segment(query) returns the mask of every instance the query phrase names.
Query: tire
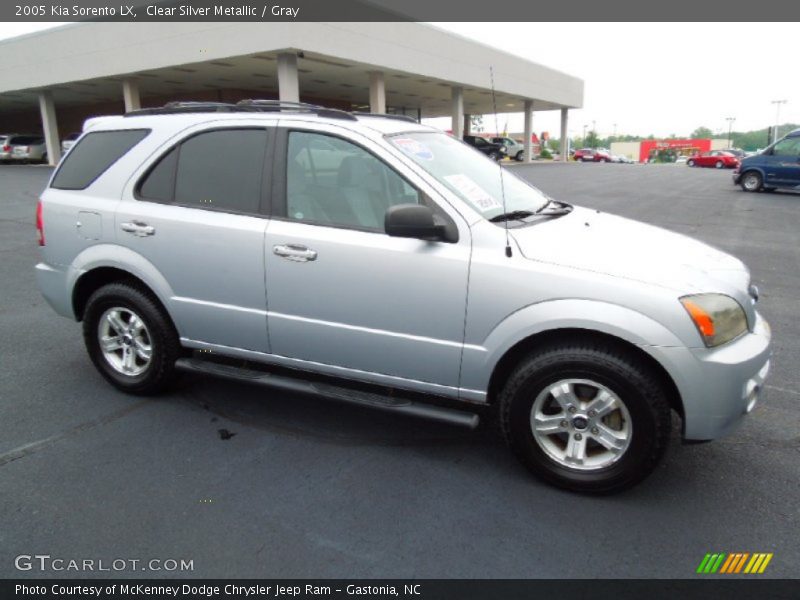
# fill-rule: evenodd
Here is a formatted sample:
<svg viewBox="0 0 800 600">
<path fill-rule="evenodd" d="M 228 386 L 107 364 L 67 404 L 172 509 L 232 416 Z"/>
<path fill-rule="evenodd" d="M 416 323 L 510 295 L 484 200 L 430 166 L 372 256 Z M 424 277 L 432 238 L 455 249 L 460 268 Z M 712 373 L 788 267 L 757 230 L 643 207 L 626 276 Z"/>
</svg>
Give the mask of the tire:
<svg viewBox="0 0 800 600">
<path fill-rule="evenodd" d="M 717 161 L 715 164 L 715 168 L 720 169 L 724 167 L 724 162 L 722 161 Z"/>
<path fill-rule="evenodd" d="M 126 283 L 112 283 L 98 289 L 89 298 L 84 315 L 83 324 L 84 341 L 91 360 L 102 376 L 115 387 L 127 393 L 142 395 L 150 395 L 161 391 L 170 383 L 174 370 L 174 363 L 181 353 L 181 349 L 177 333 L 168 315 L 152 295 L 136 286 Z M 106 351 L 101 346 L 101 337 L 105 337 L 108 343 Z"/>
<path fill-rule="evenodd" d="M 494 151 L 493 151 L 488 154 L 488 156 L 489 158 L 495 161 L 499 161 L 499 157 L 500 158 L 498 153 Z"/>
<path fill-rule="evenodd" d="M 665 452 L 671 431 L 671 412 L 666 396 L 658 378 L 634 357 L 599 343 L 567 341 L 541 350 L 524 359 L 509 378 L 499 395 L 500 426 L 507 444 L 525 466 L 544 481 L 570 491 L 593 494 L 607 494 L 621 491 L 643 480 L 653 471 Z M 593 401 L 612 399 L 599 415 L 591 415 L 589 403 L 579 399 L 576 413 L 570 413 L 568 395 L 557 401 L 549 391 L 554 388 L 563 390 L 565 385 L 573 394 L 572 399 L 583 397 Z M 547 420 L 541 428 L 552 424 L 558 431 L 534 433 L 533 414 Z M 615 451 L 599 443 L 595 434 L 613 441 Z M 583 443 L 583 460 L 567 456 L 572 448 L 574 454 L 579 454 Z"/>
<path fill-rule="evenodd" d="M 695 161 L 690 159 L 690 160 L 687 161 L 687 166 L 692 167 L 696 166 L 695 165 Z"/>
<path fill-rule="evenodd" d="M 518 151 L 516 155 L 515 156 L 515 160 L 519 162 L 522 162 L 523 158 L 523 151 Z"/>
<path fill-rule="evenodd" d="M 763 188 L 763 179 L 760 173 L 756 171 L 747 171 L 741 175 L 740 184 L 743 190 L 747 192 L 760 192 Z"/>
</svg>

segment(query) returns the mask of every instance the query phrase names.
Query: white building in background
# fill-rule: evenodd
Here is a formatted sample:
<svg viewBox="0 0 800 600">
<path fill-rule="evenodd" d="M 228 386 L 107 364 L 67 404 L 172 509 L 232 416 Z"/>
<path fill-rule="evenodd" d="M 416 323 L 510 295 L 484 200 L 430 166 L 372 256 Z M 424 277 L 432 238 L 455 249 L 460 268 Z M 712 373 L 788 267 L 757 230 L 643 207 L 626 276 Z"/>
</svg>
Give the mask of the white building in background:
<svg viewBox="0 0 800 600">
<path fill-rule="evenodd" d="M 0 42 L 0 132 L 42 132 L 47 140 L 49 162 L 56 163 L 60 156 L 60 137 L 79 129 L 87 117 L 161 105 L 170 100 L 234 101 L 244 98 L 275 98 L 316 103 L 345 109 L 408 114 L 416 118 L 451 116 L 453 134 L 460 137 L 469 127 L 469 115 L 494 113 L 489 68 L 493 69 L 497 112 L 524 112 L 526 140 L 531 140 L 534 112 L 556 110 L 561 112 L 561 140 L 567 142 L 568 109 L 583 107 L 583 80 L 425 24 L 413 23 L 77 23 Z"/>
</svg>

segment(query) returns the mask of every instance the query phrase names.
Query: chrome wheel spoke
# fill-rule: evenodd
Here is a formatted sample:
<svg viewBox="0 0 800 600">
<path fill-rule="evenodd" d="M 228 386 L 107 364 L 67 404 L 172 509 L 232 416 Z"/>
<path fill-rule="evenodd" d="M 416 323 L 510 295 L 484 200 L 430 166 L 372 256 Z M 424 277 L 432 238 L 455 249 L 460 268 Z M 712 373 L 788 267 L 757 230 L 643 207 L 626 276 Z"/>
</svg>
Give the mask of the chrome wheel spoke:
<svg viewBox="0 0 800 600">
<path fill-rule="evenodd" d="M 151 357 L 152 349 L 150 345 L 143 342 L 139 339 L 134 339 L 134 345 L 136 354 L 144 361 L 149 361 Z"/>
<path fill-rule="evenodd" d="M 593 439 L 613 453 L 619 453 L 624 449 L 628 440 L 627 432 L 614 430 L 602 423 L 598 423 L 595 427 L 597 429 L 597 433 L 592 432 Z"/>
<path fill-rule="evenodd" d="M 134 371 L 136 367 L 136 355 L 134 351 L 129 347 L 124 350 L 123 359 L 123 369 L 129 373 Z"/>
<path fill-rule="evenodd" d="M 568 382 L 561 382 L 549 388 L 550 393 L 563 411 L 568 412 L 570 407 L 572 406 L 577 408 L 580 404 L 580 403 L 573 390 L 572 384 Z"/>
<path fill-rule="evenodd" d="M 106 318 L 111 327 L 119 334 L 123 334 L 126 329 L 126 325 L 123 320 L 118 310 L 115 310 L 108 313 Z"/>
<path fill-rule="evenodd" d="M 601 417 L 615 410 L 617 403 L 617 399 L 605 390 L 599 390 L 594 399 L 587 405 L 586 410 L 588 412 L 595 411 L 596 415 Z"/>
<path fill-rule="evenodd" d="M 579 464 L 583 464 L 586 457 L 586 452 L 587 438 L 584 436 L 580 436 L 580 439 L 576 439 L 576 435 L 571 435 L 567 444 L 565 455 L 565 459 L 569 462 Z"/>
<path fill-rule="evenodd" d="M 119 336 L 103 336 L 101 339 L 101 346 L 104 352 L 115 352 L 122 349 L 123 345 L 121 340 Z"/>
<path fill-rule="evenodd" d="M 563 432 L 566 430 L 565 423 L 566 423 L 564 415 L 559 415 L 549 416 L 551 415 L 536 414 L 533 421 L 533 426 L 535 430 L 545 435 Z"/>
</svg>

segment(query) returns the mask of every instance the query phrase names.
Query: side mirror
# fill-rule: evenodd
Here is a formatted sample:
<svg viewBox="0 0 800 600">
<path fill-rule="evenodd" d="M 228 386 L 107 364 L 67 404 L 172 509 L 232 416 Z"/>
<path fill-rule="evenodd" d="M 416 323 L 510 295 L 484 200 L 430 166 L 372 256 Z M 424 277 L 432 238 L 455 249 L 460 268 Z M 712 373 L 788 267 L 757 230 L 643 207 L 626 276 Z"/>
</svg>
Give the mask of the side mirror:
<svg viewBox="0 0 800 600">
<path fill-rule="evenodd" d="M 442 241 L 446 239 L 446 227 L 442 225 L 437 225 L 434 220 L 434 214 L 430 207 L 418 204 L 401 204 L 390 207 L 385 214 L 385 230 L 388 235 L 398 237 L 414 238 L 429 241 Z"/>
</svg>

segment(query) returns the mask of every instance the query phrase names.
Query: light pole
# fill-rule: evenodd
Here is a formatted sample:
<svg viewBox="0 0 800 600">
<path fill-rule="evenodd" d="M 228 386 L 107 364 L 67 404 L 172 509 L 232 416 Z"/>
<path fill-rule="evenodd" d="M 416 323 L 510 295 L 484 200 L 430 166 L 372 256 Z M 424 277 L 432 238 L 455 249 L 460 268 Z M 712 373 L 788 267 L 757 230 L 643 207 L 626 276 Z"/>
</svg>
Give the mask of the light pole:
<svg viewBox="0 0 800 600">
<path fill-rule="evenodd" d="M 727 137 L 728 142 L 727 147 L 730 149 L 732 146 L 732 141 L 731 136 L 732 130 L 732 126 L 733 122 L 737 119 L 734 117 L 726 117 L 726 121 L 728 121 L 728 139 Z"/>
<path fill-rule="evenodd" d="M 777 141 L 779 138 L 778 134 L 779 124 L 779 120 L 780 108 L 781 104 L 786 104 L 787 100 L 775 100 L 770 103 L 777 105 L 776 106 L 776 116 L 775 127 L 773 133 L 773 138 L 772 142 Z"/>
<path fill-rule="evenodd" d="M 582 145 L 584 146 L 588 145 L 586 143 L 586 133 L 588 125 L 584 124 L 583 126 L 583 130 Z"/>
</svg>

